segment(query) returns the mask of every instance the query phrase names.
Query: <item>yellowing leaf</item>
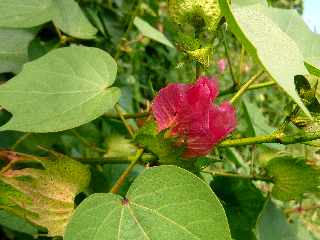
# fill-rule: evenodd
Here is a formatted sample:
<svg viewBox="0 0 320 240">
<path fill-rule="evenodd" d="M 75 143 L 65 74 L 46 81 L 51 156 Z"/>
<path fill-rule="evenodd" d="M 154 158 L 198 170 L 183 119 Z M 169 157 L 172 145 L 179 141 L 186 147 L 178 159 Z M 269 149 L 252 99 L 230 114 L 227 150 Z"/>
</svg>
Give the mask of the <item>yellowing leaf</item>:
<svg viewBox="0 0 320 240">
<path fill-rule="evenodd" d="M 88 186 L 90 179 L 90 172 L 87 166 L 64 156 L 61 156 L 55 159 L 40 158 L 32 156 L 2 151 L 1 156 L 9 162 L 0 173 L 0 208 L 4 209 L 26 219 L 32 223 L 47 228 L 49 236 L 59 236 L 63 235 L 64 229 L 74 211 L 74 199 L 76 195 L 82 191 Z"/>
</svg>

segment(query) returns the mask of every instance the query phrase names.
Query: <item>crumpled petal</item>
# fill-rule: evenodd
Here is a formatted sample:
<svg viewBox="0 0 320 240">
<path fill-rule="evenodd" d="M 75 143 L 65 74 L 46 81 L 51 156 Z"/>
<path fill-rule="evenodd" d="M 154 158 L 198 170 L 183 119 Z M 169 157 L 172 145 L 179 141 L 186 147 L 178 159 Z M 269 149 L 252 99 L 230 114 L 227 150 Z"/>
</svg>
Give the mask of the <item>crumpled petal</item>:
<svg viewBox="0 0 320 240">
<path fill-rule="evenodd" d="M 200 77 L 195 84 L 172 84 L 160 90 L 159 94 L 154 100 L 152 108 L 158 127 L 158 132 L 170 128 L 170 135 L 177 137 L 177 144 L 186 144 L 186 149 L 183 155 L 185 158 L 189 158 L 207 155 L 212 150 L 213 146 L 224 138 L 236 128 L 236 111 L 230 103 L 225 102 L 218 107 L 211 102 L 218 96 L 219 90 L 218 83 L 215 78 L 205 77 Z"/>
<path fill-rule="evenodd" d="M 161 131 L 165 129 L 170 127 L 174 122 L 177 114 L 180 109 L 185 102 L 186 94 L 186 90 L 191 87 L 186 84 L 176 83 L 178 84 L 170 84 L 166 87 L 160 90 L 158 95 L 155 98 L 152 105 L 152 111 L 155 118 L 157 122 L 158 127 L 158 131 Z"/>
</svg>

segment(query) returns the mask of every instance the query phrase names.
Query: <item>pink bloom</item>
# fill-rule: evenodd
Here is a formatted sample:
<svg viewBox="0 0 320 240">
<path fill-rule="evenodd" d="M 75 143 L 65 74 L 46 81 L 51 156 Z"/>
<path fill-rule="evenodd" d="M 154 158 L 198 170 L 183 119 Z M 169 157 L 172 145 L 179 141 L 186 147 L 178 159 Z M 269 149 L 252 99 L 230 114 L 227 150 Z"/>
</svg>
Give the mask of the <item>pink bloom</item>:
<svg viewBox="0 0 320 240">
<path fill-rule="evenodd" d="M 227 59 L 220 59 L 219 61 L 218 59 L 217 66 L 218 64 L 218 68 L 221 74 L 222 73 L 225 71 L 225 70 L 228 64 L 226 60 Z"/>
<path fill-rule="evenodd" d="M 217 79 L 204 76 L 199 78 L 195 84 L 170 84 L 166 87 L 160 90 L 158 95 L 154 99 L 152 107 L 153 114 L 156 120 L 159 132 L 168 128 L 171 136 L 177 137 L 177 144 L 185 144 L 186 148 L 184 153 L 184 157 L 189 158 L 207 155 L 216 144 L 236 128 L 236 113 L 231 103 L 225 102 L 218 106 L 214 105 L 213 101 L 218 95 L 219 90 Z"/>
</svg>

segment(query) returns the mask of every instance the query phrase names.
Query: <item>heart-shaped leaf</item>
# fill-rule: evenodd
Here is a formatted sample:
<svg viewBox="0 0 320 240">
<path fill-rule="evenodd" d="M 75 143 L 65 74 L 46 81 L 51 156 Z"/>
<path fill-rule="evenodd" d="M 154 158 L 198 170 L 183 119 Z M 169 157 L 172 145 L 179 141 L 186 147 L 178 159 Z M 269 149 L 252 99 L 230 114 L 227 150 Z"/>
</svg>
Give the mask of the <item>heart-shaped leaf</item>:
<svg viewBox="0 0 320 240">
<path fill-rule="evenodd" d="M 0 209 L 4 209 L 26 219 L 35 224 L 47 228 L 49 236 L 59 236 L 63 234 L 66 225 L 74 210 L 74 199 L 77 194 L 85 190 L 89 183 L 90 179 L 90 172 L 87 166 L 64 156 L 60 156 L 55 159 L 38 158 L 33 156 L 17 154 L 18 153 L 2 151 L 0 156 L 9 162 L 0 173 Z"/>
<path fill-rule="evenodd" d="M 67 227 L 64 238 L 66 240 L 80 240 L 84 239 L 97 240 L 112 240 L 116 239 L 127 240 L 137 239 L 156 240 L 205 240 L 209 239 L 218 240 L 229 240 L 231 239 L 227 221 L 224 211 L 219 201 L 209 187 L 201 180 L 189 172 L 175 166 L 161 166 L 152 168 L 147 170 L 137 178 L 131 186 L 125 198 L 112 194 L 95 194 L 86 199 L 77 209 L 70 222 Z"/>
<path fill-rule="evenodd" d="M 70 129 L 91 121 L 98 117 L 114 106 L 118 100 L 121 92 L 118 88 L 110 87 L 115 80 L 117 67 L 115 62 L 109 54 L 97 48 L 81 47 L 68 47 L 51 51 L 46 55 L 32 62 L 25 64 L 21 73 L 6 83 L 0 86 L 0 105 L 13 114 L 12 119 L 6 124 L 0 128 L 0 130 L 14 130 L 28 132 L 50 132 Z"/>
</svg>

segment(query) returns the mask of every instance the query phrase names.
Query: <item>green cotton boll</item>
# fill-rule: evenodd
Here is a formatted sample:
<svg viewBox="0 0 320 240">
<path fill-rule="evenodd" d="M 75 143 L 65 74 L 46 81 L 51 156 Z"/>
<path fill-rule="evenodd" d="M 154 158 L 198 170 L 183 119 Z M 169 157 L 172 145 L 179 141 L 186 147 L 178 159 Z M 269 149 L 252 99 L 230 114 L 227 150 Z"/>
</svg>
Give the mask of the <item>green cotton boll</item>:
<svg viewBox="0 0 320 240">
<path fill-rule="evenodd" d="M 214 33 L 221 18 L 221 12 L 218 0 L 169 0 L 169 13 L 171 17 L 176 23 L 181 25 L 186 23 L 190 24 L 197 29 L 201 27 L 206 27 L 208 31 L 213 32 Z"/>
</svg>

